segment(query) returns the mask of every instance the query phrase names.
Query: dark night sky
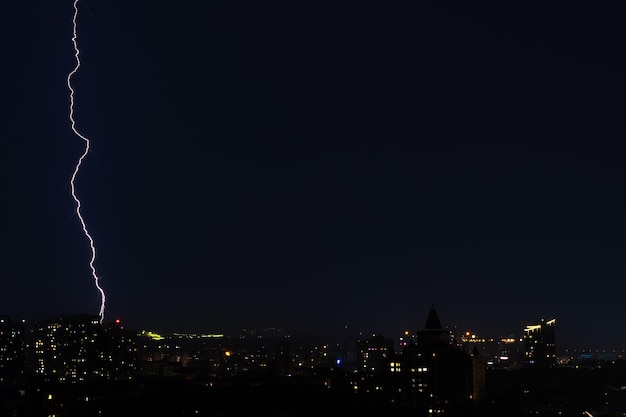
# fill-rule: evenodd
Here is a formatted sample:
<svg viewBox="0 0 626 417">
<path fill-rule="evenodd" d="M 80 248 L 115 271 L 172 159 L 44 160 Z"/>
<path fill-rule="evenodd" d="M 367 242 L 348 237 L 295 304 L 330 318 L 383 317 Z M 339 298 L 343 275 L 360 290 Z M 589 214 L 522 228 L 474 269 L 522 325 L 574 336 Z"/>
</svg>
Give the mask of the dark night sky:
<svg viewBox="0 0 626 417">
<path fill-rule="evenodd" d="M 85 218 L 98 248 L 96 266 L 108 297 L 107 318 L 121 317 L 130 327 L 163 330 L 227 331 L 244 327 L 282 327 L 294 333 L 336 335 L 347 324 L 350 329 L 395 337 L 404 329 L 422 329 L 430 304 L 436 305 L 443 323 L 486 336 L 520 335 L 522 327 L 540 318 L 557 317 L 559 340 L 572 346 L 625 346 L 626 252 L 624 27 L 618 10 L 520 2 L 473 6 L 433 0 L 407 5 L 307 2 L 104 1 L 80 0 L 79 38 L 82 66 L 75 78 L 77 128 L 92 140 L 92 150 L 76 183 Z M 2 201 L 0 246 L 0 312 L 31 319 L 99 310 L 99 298 L 89 274 L 89 246 L 75 215 L 68 181 L 83 145 L 69 130 L 66 76 L 75 64 L 71 41 L 72 1 L 36 1 L 8 6 L 2 32 L 6 119 L 2 126 Z"/>
</svg>

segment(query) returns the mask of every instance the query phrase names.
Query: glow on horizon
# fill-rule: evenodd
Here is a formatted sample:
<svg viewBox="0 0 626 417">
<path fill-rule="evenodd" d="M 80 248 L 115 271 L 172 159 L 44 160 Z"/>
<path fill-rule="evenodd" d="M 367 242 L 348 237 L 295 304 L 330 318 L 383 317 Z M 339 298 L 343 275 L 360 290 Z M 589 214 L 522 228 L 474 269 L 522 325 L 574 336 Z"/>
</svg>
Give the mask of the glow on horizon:
<svg viewBox="0 0 626 417">
<path fill-rule="evenodd" d="M 79 51 L 77 41 L 77 27 L 78 5 L 78 0 L 73 1 L 74 12 L 72 21 L 73 25 L 73 32 L 72 41 L 75 53 L 76 65 L 72 71 L 67 75 L 67 84 L 70 94 L 69 119 L 71 123 L 71 128 L 75 135 L 85 142 L 85 147 L 84 151 L 78 160 L 70 180 L 71 193 L 76 203 L 76 213 L 80 221 L 83 231 L 89 242 L 91 250 L 91 257 L 89 264 L 95 285 L 101 296 L 101 303 L 99 312 L 100 320 L 100 324 L 104 321 L 105 305 L 106 298 L 105 293 L 100 285 L 98 276 L 94 265 L 96 258 L 96 251 L 94 241 L 87 228 L 83 217 L 81 213 L 81 202 L 76 193 L 75 182 L 78 173 L 84 159 L 88 155 L 90 148 L 90 140 L 79 132 L 75 127 L 74 110 L 74 90 L 71 83 L 72 76 L 77 72 L 80 67 Z"/>
</svg>

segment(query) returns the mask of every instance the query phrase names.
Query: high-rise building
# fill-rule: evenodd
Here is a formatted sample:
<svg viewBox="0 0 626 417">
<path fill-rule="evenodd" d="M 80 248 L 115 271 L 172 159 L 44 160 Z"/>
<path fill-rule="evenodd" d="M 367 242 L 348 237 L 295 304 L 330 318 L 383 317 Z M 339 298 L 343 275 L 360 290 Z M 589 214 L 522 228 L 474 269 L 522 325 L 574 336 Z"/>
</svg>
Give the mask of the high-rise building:
<svg viewBox="0 0 626 417">
<path fill-rule="evenodd" d="M 272 370 L 275 376 L 286 376 L 290 374 L 290 362 L 291 358 L 290 351 L 290 344 L 286 341 L 279 341 L 274 344 L 272 363 L 273 368 Z"/>
<path fill-rule="evenodd" d="M 124 330 L 118 321 L 109 325 L 101 325 L 98 316 L 82 315 L 62 316 L 56 319 L 35 323 L 33 331 L 33 341 L 35 361 L 35 373 L 46 382 L 73 383 L 98 381 L 125 380 L 131 379 L 135 376 L 137 351 L 135 333 Z"/>
<path fill-rule="evenodd" d="M 556 357 L 555 340 L 555 333 L 556 319 L 549 320 L 541 319 L 533 324 L 525 327 L 524 332 L 525 360 L 528 366 L 537 367 L 549 367 L 554 365 Z"/>
<path fill-rule="evenodd" d="M 15 384 L 19 382 L 24 374 L 25 364 L 25 330 L 24 321 L 11 321 L 9 316 L 0 316 L 0 384 Z"/>
<path fill-rule="evenodd" d="M 137 338 L 137 332 L 133 330 L 128 330 L 124 328 L 120 320 L 118 318 L 113 322 L 103 326 L 103 333 L 104 378 L 108 380 L 112 380 L 121 381 L 134 379 L 137 375 L 137 361 L 138 357 Z"/>
<path fill-rule="evenodd" d="M 401 355 L 401 377 L 395 391 L 399 393 L 395 401 L 400 404 L 417 410 L 419 415 L 430 415 L 457 411 L 470 406 L 483 397 L 485 380 L 484 375 L 484 357 L 476 350 L 471 354 L 456 343 L 452 337 L 451 332 L 442 326 L 435 308 L 431 306 L 424 329 L 416 332 L 415 342 L 411 341 L 404 348 Z"/>
<path fill-rule="evenodd" d="M 394 340 L 386 338 L 379 334 L 366 339 L 357 340 L 357 371 L 359 376 L 358 380 L 353 381 L 353 386 L 354 392 L 364 395 L 374 395 L 388 399 L 393 394 L 393 388 L 391 385 L 393 378 L 393 373 L 398 372 L 400 364 L 394 349 Z"/>
<path fill-rule="evenodd" d="M 385 373 L 389 371 L 389 365 L 394 356 L 394 345 L 393 340 L 384 338 L 381 334 L 368 339 L 359 340 L 357 343 L 357 354 L 359 366 L 359 370 L 364 373 L 373 374 Z"/>
</svg>

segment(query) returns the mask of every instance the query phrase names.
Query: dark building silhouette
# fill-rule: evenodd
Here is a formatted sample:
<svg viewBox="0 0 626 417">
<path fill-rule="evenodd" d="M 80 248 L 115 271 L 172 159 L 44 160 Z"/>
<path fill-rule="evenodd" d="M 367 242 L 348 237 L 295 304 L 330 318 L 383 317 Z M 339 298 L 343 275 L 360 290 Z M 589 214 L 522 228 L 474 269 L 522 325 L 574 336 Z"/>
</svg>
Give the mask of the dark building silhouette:
<svg viewBox="0 0 626 417">
<path fill-rule="evenodd" d="M 556 319 L 549 320 L 541 319 L 532 325 L 527 325 L 524 330 L 525 361 L 528 366 L 533 367 L 550 367 L 554 365 L 556 357 L 555 338 L 555 333 Z"/>
<path fill-rule="evenodd" d="M 138 357 L 137 340 L 137 331 L 125 329 L 119 319 L 111 323 L 102 326 L 102 330 L 104 361 L 104 372 L 103 377 L 110 381 L 125 381 L 134 379 L 137 375 L 137 361 Z"/>
<path fill-rule="evenodd" d="M 289 343 L 285 341 L 279 341 L 274 344 L 273 355 L 273 359 L 272 363 L 275 376 L 286 376 L 290 374 L 291 370 L 290 363 L 291 359 Z"/>
<path fill-rule="evenodd" d="M 370 338 L 357 340 L 357 367 L 358 379 L 353 382 L 353 386 L 354 392 L 364 396 L 375 397 L 383 401 L 389 401 L 393 390 L 393 373 L 399 368 L 399 364 L 395 350 L 393 340 L 388 339 L 380 335 L 376 335 Z"/>
<path fill-rule="evenodd" d="M 0 385 L 7 385 L 16 384 L 21 381 L 25 370 L 25 328 L 24 321 L 11 321 L 9 316 L 0 316 Z"/>
<path fill-rule="evenodd" d="M 478 350 L 475 345 L 471 355 L 472 357 L 472 399 L 475 404 L 479 404 L 485 399 L 486 393 L 486 358 Z"/>
<path fill-rule="evenodd" d="M 393 341 L 385 338 L 381 335 L 377 335 L 369 339 L 365 339 L 357 341 L 357 354 L 359 366 L 359 370 L 364 373 L 373 374 L 385 373 L 389 372 L 390 363 L 394 357 L 395 354 Z"/>
<path fill-rule="evenodd" d="M 416 342 L 411 341 L 402 351 L 400 360 L 401 364 L 400 378 L 396 378 L 395 396 L 394 401 L 401 405 L 417 410 L 419 415 L 432 415 L 469 408 L 484 395 L 485 373 L 485 362 L 483 356 L 476 351 L 470 354 L 461 346 L 457 345 L 452 338 L 451 333 L 442 326 L 435 308 L 431 306 L 424 329 L 416 332 Z"/>
<path fill-rule="evenodd" d="M 70 383 L 128 380 L 135 376 L 137 351 L 135 333 L 124 329 L 118 321 L 108 325 L 101 325 L 98 316 L 84 315 L 62 316 L 57 319 L 35 322 L 33 330 L 33 340 L 35 364 L 34 372 L 43 382 Z"/>
</svg>

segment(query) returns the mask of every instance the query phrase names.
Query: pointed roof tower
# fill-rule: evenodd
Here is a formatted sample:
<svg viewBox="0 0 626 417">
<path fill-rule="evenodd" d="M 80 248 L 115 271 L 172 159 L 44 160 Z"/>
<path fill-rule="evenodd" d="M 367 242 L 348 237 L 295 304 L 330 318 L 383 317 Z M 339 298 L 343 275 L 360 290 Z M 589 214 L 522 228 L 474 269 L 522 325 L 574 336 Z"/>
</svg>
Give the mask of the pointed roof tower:
<svg viewBox="0 0 626 417">
<path fill-rule="evenodd" d="M 431 305 L 431 308 L 428 315 L 425 327 L 425 330 L 441 330 L 442 326 L 437 313 L 434 307 L 434 305 Z"/>
<path fill-rule="evenodd" d="M 422 352 L 434 352 L 451 346 L 451 335 L 449 331 L 444 329 L 440 321 L 437 313 L 433 305 L 432 305 L 429 312 L 424 329 L 416 332 L 418 350 Z"/>
</svg>

